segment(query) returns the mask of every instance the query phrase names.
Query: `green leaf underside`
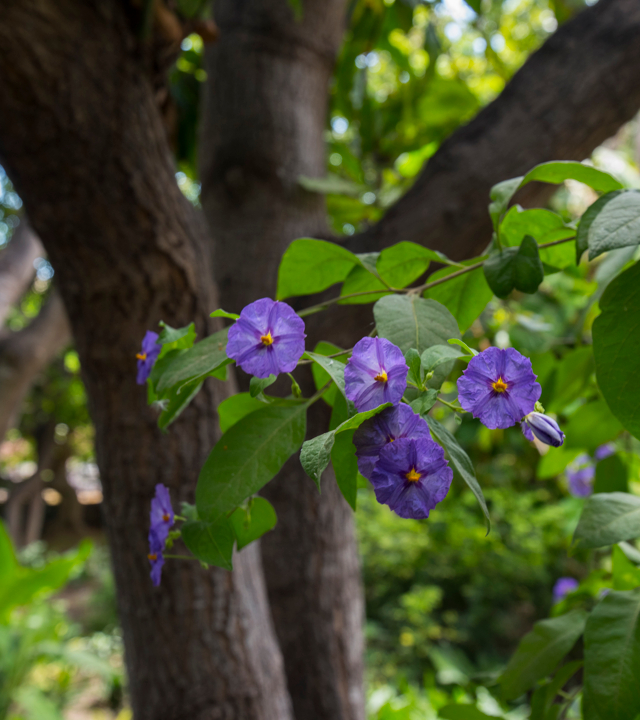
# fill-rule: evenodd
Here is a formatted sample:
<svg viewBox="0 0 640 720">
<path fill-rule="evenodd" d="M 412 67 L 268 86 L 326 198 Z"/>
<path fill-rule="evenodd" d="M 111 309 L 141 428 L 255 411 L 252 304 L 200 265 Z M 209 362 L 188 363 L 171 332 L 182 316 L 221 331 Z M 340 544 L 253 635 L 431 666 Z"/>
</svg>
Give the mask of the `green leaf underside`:
<svg viewBox="0 0 640 720">
<path fill-rule="evenodd" d="M 596 319 L 593 325 L 593 346 L 598 384 L 610 409 L 623 426 L 636 437 L 640 439 L 640 405 L 637 401 L 637 379 L 640 374 L 640 264 L 636 263 L 609 284 L 600 302 L 601 313 Z"/>
<path fill-rule="evenodd" d="M 453 467 L 471 490 L 480 505 L 484 515 L 488 534 L 490 530 L 491 524 L 489 513 L 481 488 L 476 478 L 472 462 L 455 438 L 444 426 L 430 416 L 426 416 L 425 418 L 434 437 L 444 448 L 449 456 Z"/>
<path fill-rule="evenodd" d="M 638 245 L 640 241 L 640 191 L 630 190 L 618 194 L 608 202 L 603 204 L 599 211 L 590 223 L 587 240 L 590 260 L 605 252 L 625 247 Z"/>
<path fill-rule="evenodd" d="M 597 216 L 605 206 L 605 205 L 625 191 L 621 190 L 617 190 L 606 194 L 599 198 L 586 209 L 581 218 L 578 224 L 576 236 L 576 264 L 578 264 L 584 252 L 588 249 L 589 243 L 589 232 L 592 224 Z"/>
<path fill-rule="evenodd" d="M 635 720 L 640 710 L 640 614 L 640 588 L 623 592 L 611 591 L 596 605 L 587 622 L 585 633 L 585 682 L 589 689 L 589 702 L 594 704 L 596 713 L 607 720 Z"/>
<path fill-rule="evenodd" d="M 316 362 L 312 362 L 311 368 L 315 386 L 317 390 L 322 389 L 332 378 L 321 365 Z M 343 349 L 327 341 L 320 341 L 314 349 L 314 353 L 318 355 L 334 355 Z M 325 393 L 322 398 L 327 404 L 333 407 L 336 394 L 338 391 L 334 383 Z M 332 359 L 342 363 L 346 363 L 349 351 L 344 351 L 345 354 Z"/>
<path fill-rule="evenodd" d="M 228 570 L 232 570 L 232 556 L 235 537 L 233 530 L 227 519 L 223 519 L 217 523 L 202 521 L 188 521 L 183 524 L 181 530 L 183 540 L 188 549 L 192 552 L 194 556 L 203 562 Z"/>
<path fill-rule="evenodd" d="M 537 681 L 549 676 L 561 660 L 572 648 L 584 630 L 588 614 L 581 610 L 575 610 L 561 616 L 540 621 L 535 624 L 533 630 L 522 639 L 518 647 L 498 681 L 501 686 L 504 698 L 508 700 L 517 698 L 535 685 Z"/>
<path fill-rule="evenodd" d="M 279 300 L 293 296 L 308 295 L 319 292 L 339 282 L 343 282 L 353 267 L 360 264 L 358 259 L 353 253 L 334 243 L 308 238 L 302 238 L 293 241 L 286 250 L 281 261 L 278 274 L 277 296 Z"/>
<path fill-rule="evenodd" d="M 407 378 L 408 382 L 412 382 L 417 385 L 420 385 L 422 381 L 422 371 L 421 373 L 422 366 L 420 354 L 418 352 L 415 348 L 410 348 L 405 354 L 405 359 L 409 368 Z"/>
<path fill-rule="evenodd" d="M 250 393 L 249 393 L 252 398 L 255 398 L 259 395 L 268 387 L 272 385 L 277 380 L 277 376 L 272 374 L 265 378 L 260 378 L 253 376 L 250 381 Z"/>
<path fill-rule="evenodd" d="M 479 354 L 477 351 L 469 347 L 466 343 L 459 339 L 449 339 L 447 343 L 456 345 L 462 348 L 465 352 L 469 356 L 473 357 Z"/>
<path fill-rule="evenodd" d="M 422 415 L 428 413 L 437 401 L 438 391 L 434 389 L 430 389 L 426 392 L 421 394 L 414 400 L 410 404 L 410 406 L 415 413 Z"/>
<path fill-rule="evenodd" d="M 173 328 L 162 322 L 160 324 L 163 328 L 159 334 L 157 343 L 161 345 L 170 345 L 177 344 L 173 347 L 178 347 L 178 342 L 183 341 L 179 346 L 186 348 L 191 347 L 196 337 L 195 324 L 193 323 L 181 328 Z"/>
<path fill-rule="evenodd" d="M 640 537 L 640 497 L 625 493 L 615 492 L 613 493 L 600 493 L 592 496 L 587 499 L 573 538 L 579 548 L 595 548 L 610 545 Z"/>
<path fill-rule="evenodd" d="M 202 387 L 202 381 L 197 380 L 178 388 L 172 387 L 164 398 L 168 403 L 158 418 L 158 425 L 161 430 L 166 430 L 167 427 L 175 421 L 186 408 Z"/>
<path fill-rule="evenodd" d="M 445 306 L 451 313 L 457 322 L 461 332 L 465 332 L 481 314 L 492 297 L 493 293 L 486 281 L 482 268 L 478 268 L 442 284 L 424 291 L 424 298 L 431 298 Z M 459 268 L 444 268 L 429 276 L 429 282 L 437 280 L 456 272 Z M 462 264 L 472 264 L 471 260 Z"/>
<path fill-rule="evenodd" d="M 228 329 L 225 328 L 202 340 L 173 360 L 163 373 L 158 382 L 157 389 L 159 393 L 176 386 L 183 385 L 193 380 L 203 378 L 224 364 L 230 362 L 226 354 L 226 346 Z"/>
<path fill-rule="evenodd" d="M 342 395 L 346 398 L 345 382 L 344 377 L 345 363 L 337 358 L 329 358 L 323 355 L 313 352 L 307 351 L 303 357 L 311 360 L 321 368 L 322 368 L 329 377 L 335 384 Z M 352 402 L 348 400 L 346 400 L 351 414 L 355 409 Z"/>
<path fill-rule="evenodd" d="M 300 458 L 304 470 L 319 488 L 322 474 L 330 462 L 332 449 L 337 434 L 356 429 L 366 420 L 377 414 L 392 404 L 386 403 L 374 409 L 358 413 L 340 424 L 336 428 L 305 442 L 302 447 Z"/>
<path fill-rule="evenodd" d="M 230 522 L 234 532 L 238 550 L 242 549 L 249 544 L 263 536 L 266 532 L 270 531 L 277 524 L 277 517 L 273 506 L 265 499 L 261 497 L 256 497 L 252 499 L 249 509 L 242 507 L 236 509 L 230 517 Z"/>
<path fill-rule="evenodd" d="M 411 348 L 415 348 L 420 354 L 433 345 L 444 345 L 451 338 L 460 338 L 460 332 L 456 321 L 447 308 L 433 300 L 412 295 L 390 295 L 378 300 L 374 306 L 374 315 L 379 335 L 395 344 L 405 353 Z"/>
<path fill-rule="evenodd" d="M 227 431 L 213 448 L 200 473 L 196 490 L 196 503 L 200 517 L 212 522 L 219 520 L 222 516 L 238 507 L 244 500 L 257 492 L 276 475 L 289 457 L 301 447 L 305 437 L 307 404 L 291 401 L 291 404 L 269 405 L 242 418 Z"/>
</svg>

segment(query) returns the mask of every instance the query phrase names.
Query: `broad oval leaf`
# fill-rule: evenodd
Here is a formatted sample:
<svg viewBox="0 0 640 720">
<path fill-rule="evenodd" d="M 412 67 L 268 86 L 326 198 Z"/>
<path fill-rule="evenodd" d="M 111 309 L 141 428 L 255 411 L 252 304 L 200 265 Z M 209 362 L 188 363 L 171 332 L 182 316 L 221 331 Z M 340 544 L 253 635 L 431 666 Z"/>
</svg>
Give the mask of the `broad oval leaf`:
<svg viewBox="0 0 640 720">
<path fill-rule="evenodd" d="M 307 404 L 293 401 L 289 404 L 275 406 L 271 405 L 250 414 L 241 419 L 224 434 L 211 451 L 200 473 L 196 490 L 196 503 L 200 517 L 214 523 L 236 508 L 249 497 L 257 492 L 276 475 L 289 457 L 301 447 L 305 437 Z"/>
<path fill-rule="evenodd" d="M 595 359 L 597 381 L 609 408 L 626 429 L 640 439 L 640 404 L 637 400 L 637 379 L 640 374 L 640 263 L 636 263 L 609 284 L 600 302 L 601 313 L 593 323 L 593 350 Z"/>
<path fill-rule="evenodd" d="M 604 195 L 599 198 L 586 209 L 579 222 L 576 235 L 576 263 L 578 265 L 584 252 L 588 249 L 589 243 L 589 233 L 592 223 L 607 203 L 625 191 L 623 190 L 615 190 Z"/>
<path fill-rule="evenodd" d="M 610 174 L 576 161 L 551 161 L 536 166 L 525 175 L 521 182 L 520 188 L 530 182 L 535 181 L 558 184 L 570 179 L 582 182 L 598 192 L 609 192 L 623 188 L 622 184 Z"/>
<path fill-rule="evenodd" d="M 239 393 L 226 399 L 219 404 L 217 408 L 221 432 L 224 433 L 245 416 L 260 409 L 264 408 L 264 403 L 247 393 Z"/>
<path fill-rule="evenodd" d="M 537 622 L 532 630 L 522 640 L 503 673 L 498 680 L 505 700 L 515 699 L 534 686 L 536 682 L 551 674 L 563 657 L 569 652 L 583 632 L 588 615 L 583 610 L 576 610 L 557 617 Z"/>
<path fill-rule="evenodd" d="M 337 283 L 344 281 L 353 267 L 360 264 L 356 255 L 335 243 L 309 238 L 300 238 L 292 242 L 283 255 L 278 271 L 277 300 L 295 296 L 307 295 L 319 292 Z"/>
<path fill-rule="evenodd" d="M 186 521 L 181 528 L 182 540 L 195 557 L 205 563 L 228 570 L 232 570 L 232 557 L 235 535 L 227 519 L 223 519 L 217 523 L 201 521 Z"/>
<path fill-rule="evenodd" d="M 421 298 L 413 294 L 406 295 L 392 295 L 384 297 L 377 301 L 374 307 L 374 315 L 378 332 L 380 336 L 389 340 L 400 348 L 404 354 L 411 348 L 415 348 L 421 354 L 430 346 L 446 344 L 450 338 L 460 338 L 460 331 L 454 318 L 446 307 L 434 300 Z"/>
<path fill-rule="evenodd" d="M 604 252 L 630 246 L 636 246 L 640 241 L 640 191 L 630 190 L 618 194 L 600 207 L 599 211 L 591 221 L 588 230 L 587 240 L 590 261 Z"/>
<path fill-rule="evenodd" d="M 589 702 L 594 704 L 597 715 L 608 720 L 636 720 L 640 710 L 640 588 L 624 592 L 610 591 L 595 608 L 587 621 L 585 633 L 585 684 L 589 689 Z"/>
<path fill-rule="evenodd" d="M 164 371 L 158 381 L 156 388 L 157 392 L 161 393 L 173 387 L 180 387 L 192 381 L 203 378 L 211 373 L 221 366 L 230 362 L 226 354 L 227 334 L 229 329 L 225 328 L 200 341 L 178 356 Z"/>
<path fill-rule="evenodd" d="M 612 493 L 599 493 L 588 498 L 585 503 L 573 539 L 579 548 L 597 548 L 640 537 L 640 497 L 626 493 L 616 492 Z"/>
<path fill-rule="evenodd" d="M 261 497 L 254 497 L 249 503 L 248 507 L 240 507 L 233 512 L 229 519 L 235 535 L 238 550 L 242 549 L 275 527 L 277 520 L 276 512 L 271 504 L 265 499 Z"/>
</svg>

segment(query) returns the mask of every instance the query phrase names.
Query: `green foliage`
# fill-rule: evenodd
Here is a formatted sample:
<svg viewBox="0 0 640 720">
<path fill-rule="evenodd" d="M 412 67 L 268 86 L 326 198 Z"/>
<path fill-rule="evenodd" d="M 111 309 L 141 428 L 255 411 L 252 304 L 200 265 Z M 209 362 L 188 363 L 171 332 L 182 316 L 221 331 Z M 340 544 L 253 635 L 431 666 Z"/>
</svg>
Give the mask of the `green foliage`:
<svg viewBox="0 0 640 720">
<path fill-rule="evenodd" d="M 630 246 L 637 246 L 640 240 L 640 191 L 629 190 L 615 193 L 615 197 L 604 196 L 601 200 L 607 202 L 602 202 L 596 215 L 590 221 L 587 233 L 587 243 L 590 261 L 604 252 Z"/>
<path fill-rule="evenodd" d="M 236 538 L 233 528 L 228 519 L 224 518 L 217 522 L 197 521 L 186 521 L 181 528 L 182 538 L 185 544 L 195 557 L 204 563 L 220 567 L 228 570 L 232 570 L 232 557 L 234 542 Z"/>
<path fill-rule="evenodd" d="M 265 499 L 258 496 L 249 500 L 246 507 L 240 507 L 234 511 L 230 517 L 230 521 L 236 538 L 238 550 L 240 550 L 273 528 L 278 523 L 274 507 Z"/>
<path fill-rule="evenodd" d="M 486 281 L 482 267 L 424 291 L 424 297 L 432 298 L 446 307 L 456 320 L 461 332 L 465 332 L 481 314 L 493 296 L 492 292 Z M 457 271 L 455 268 L 444 268 L 429 276 L 429 283 L 437 281 L 448 276 Z M 473 261 L 466 261 L 463 265 L 469 266 Z"/>
<path fill-rule="evenodd" d="M 579 548 L 597 548 L 640 537 L 640 497 L 626 493 L 615 492 L 613 493 L 601 493 L 591 496 L 586 502 L 574 535 L 574 541 Z"/>
<path fill-rule="evenodd" d="M 528 294 L 536 292 L 544 277 L 544 271 L 539 255 L 537 243 L 531 235 L 526 235 L 518 248 L 507 248 L 491 254 L 484 264 L 484 272 L 488 285 L 496 296 L 500 298 L 506 298 L 514 288 Z"/>
</svg>

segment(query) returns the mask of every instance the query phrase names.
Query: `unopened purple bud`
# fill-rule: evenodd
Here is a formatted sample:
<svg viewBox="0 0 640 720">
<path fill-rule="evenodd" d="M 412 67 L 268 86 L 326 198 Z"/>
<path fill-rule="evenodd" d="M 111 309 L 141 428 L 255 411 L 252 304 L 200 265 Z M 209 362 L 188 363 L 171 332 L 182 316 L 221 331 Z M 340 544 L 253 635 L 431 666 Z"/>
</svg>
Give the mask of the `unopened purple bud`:
<svg viewBox="0 0 640 720">
<path fill-rule="evenodd" d="M 536 412 L 531 412 L 524 417 L 523 422 L 531 431 L 535 437 L 543 443 L 555 447 L 559 447 L 564 443 L 565 436 L 556 421 L 546 415 Z"/>
</svg>

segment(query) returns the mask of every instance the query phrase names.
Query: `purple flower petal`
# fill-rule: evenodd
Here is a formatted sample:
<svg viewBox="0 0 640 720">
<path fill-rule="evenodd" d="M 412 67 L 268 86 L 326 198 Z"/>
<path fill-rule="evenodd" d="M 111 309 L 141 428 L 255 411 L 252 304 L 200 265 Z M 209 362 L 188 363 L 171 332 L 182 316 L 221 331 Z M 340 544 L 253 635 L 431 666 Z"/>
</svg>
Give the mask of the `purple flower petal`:
<svg viewBox="0 0 640 720">
<path fill-rule="evenodd" d="M 226 352 L 244 371 L 259 378 L 265 378 L 272 374 L 276 375 L 293 371 L 304 351 L 305 328 L 304 322 L 288 304 L 263 298 L 245 307 L 242 311 L 239 318 L 229 329 Z"/>
<path fill-rule="evenodd" d="M 553 595 L 554 603 L 558 603 L 571 592 L 575 591 L 578 588 L 579 584 L 576 579 L 569 577 L 561 577 L 556 582 L 553 589 Z"/>
<path fill-rule="evenodd" d="M 137 384 L 141 385 L 145 384 L 161 351 L 162 346 L 156 343 L 160 335 L 152 331 L 147 331 L 142 342 L 141 352 L 137 354 L 137 375 L 136 380 Z"/>
<path fill-rule="evenodd" d="M 149 548 L 148 559 L 151 565 L 151 570 L 150 575 L 154 586 L 158 587 L 160 585 L 162 569 L 165 561 L 163 554 L 164 546 L 164 540 L 161 540 L 154 529 L 150 529 L 148 538 L 149 542 Z"/>
<path fill-rule="evenodd" d="M 612 443 L 607 443 L 598 447 L 595 451 L 594 456 L 597 461 L 599 461 L 614 454 L 616 451 L 615 445 Z"/>
<path fill-rule="evenodd" d="M 427 518 L 431 510 L 447 495 L 453 476 L 453 472 L 444 457 L 444 450 L 431 439 L 422 437 L 418 439 L 402 438 L 389 443 L 380 450 L 379 458 L 370 479 L 375 491 L 377 501 L 386 504 L 400 517 L 420 519 Z"/>
<path fill-rule="evenodd" d="M 423 437 L 432 438 L 426 421 L 418 415 L 406 404 L 401 403 L 396 406 L 384 410 L 377 415 L 364 422 L 354 433 L 353 442 L 356 448 L 356 455 L 358 459 L 358 467 L 361 474 L 368 479 L 371 477 L 380 452 L 389 443 L 402 438 L 410 437 L 416 439 Z"/>
<path fill-rule="evenodd" d="M 358 411 L 370 410 L 386 402 L 399 403 L 405 391 L 408 368 L 401 350 L 387 339 L 377 337 L 373 338 L 367 337 L 360 340 L 355 346 L 345 369 L 345 387 L 347 398 L 353 401 Z"/>
<path fill-rule="evenodd" d="M 548 416 L 538 412 L 532 412 L 525 416 L 522 423 L 523 427 L 526 425 L 534 436 L 543 443 L 555 447 L 559 447 L 564 443 L 565 436 L 556 421 Z"/>
<path fill-rule="evenodd" d="M 593 493 L 593 484 L 595 477 L 595 468 L 589 455 L 585 454 L 581 454 L 568 466 L 565 472 L 568 483 L 569 492 L 575 497 L 587 497 Z"/>
<path fill-rule="evenodd" d="M 458 380 L 459 404 L 490 429 L 507 428 L 522 420 L 525 415 L 532 412 L 541 393 L 541 388 L 532 370 L 531 361 L 512 348 L 502 349 L 491 347 L 472 358 L 463 374 Z"/>
<path fill-rule="evenodd" d="M 170 529 L 174 523 L 174 512 L 172 507 L 168 488 L 162 484 L 157 484 L 155 489 L 156 493 L 151 502 L 150 523 L 150 528 L 155 534 L 158 540 L 163 546 L 169 534 Z"/>
</svg>

